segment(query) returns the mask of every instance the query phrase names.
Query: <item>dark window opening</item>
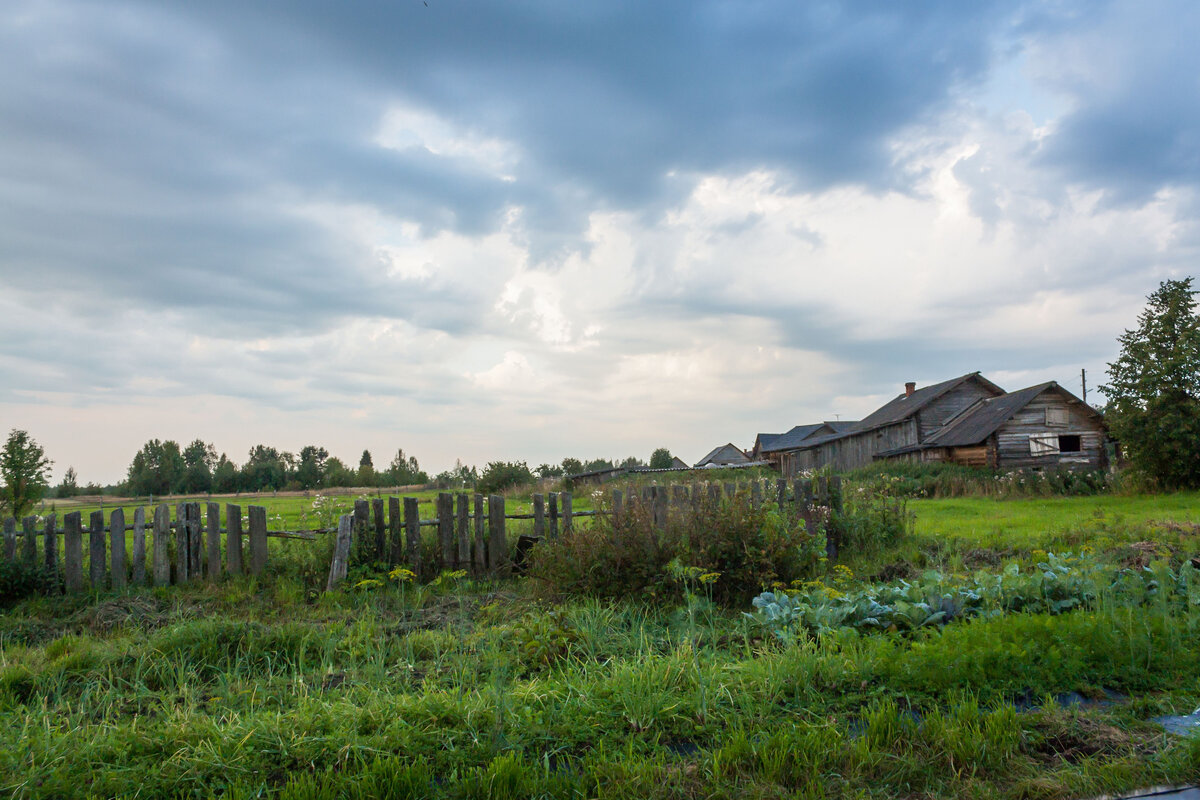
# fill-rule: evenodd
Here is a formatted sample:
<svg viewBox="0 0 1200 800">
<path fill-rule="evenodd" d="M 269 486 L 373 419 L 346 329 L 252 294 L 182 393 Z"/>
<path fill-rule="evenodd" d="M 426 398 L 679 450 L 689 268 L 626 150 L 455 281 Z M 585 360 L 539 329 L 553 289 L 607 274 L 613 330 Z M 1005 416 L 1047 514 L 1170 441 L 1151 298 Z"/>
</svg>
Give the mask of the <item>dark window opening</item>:
<svg viewBox="0 0 1200 800">
<path fill-rule="evenodd" d="M 1060 435 L 1058 438 L 1060 453 L 1066 453 L 1071 452 L 1076 453 L 1082 451 L 1081 440 L 1081 436 L 1077 435 Z"/>
</svg>

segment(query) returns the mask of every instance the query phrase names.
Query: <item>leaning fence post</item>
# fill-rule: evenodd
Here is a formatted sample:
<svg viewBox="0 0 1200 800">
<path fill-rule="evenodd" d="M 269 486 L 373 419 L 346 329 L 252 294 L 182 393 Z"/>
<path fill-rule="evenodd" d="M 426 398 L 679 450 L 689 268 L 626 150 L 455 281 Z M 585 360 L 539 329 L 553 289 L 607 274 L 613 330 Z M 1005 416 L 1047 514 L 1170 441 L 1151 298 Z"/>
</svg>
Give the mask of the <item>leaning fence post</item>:
<svg viewBox="0 0 1200 800">
<path fill-rule="evenodd" d="M 261 506 L 248 506 L 249 520 L 250 572 L 254 575 L 260 575 L 266 567 L 268 559 L 268 550 L 266 508 Z"/>
<path fill-rule="evenodd" d="M 90 514 L 89 553 L 89 574 L 92 591 L 103 591 L 105 587 L 105 579 L 107 571 L 105 537 L 105 527 L 102 511 L 95 511 Z"/>
<path fill-rule="evenodd" d="M 226 504 L 226 524 L 227 528 L 226 541 L 226 569 L 230 574 L 239 575 L 244 572 L 243 543 L 243 535 L 241 509 L 239 505 Z"/>
<path fill-rule="evenodd" d="M 170 508 L 163 503 L 155 507 L 154 513 L 152 535 L 152 554 L 153 576 L 155 586 L 166 586 L 170 584 L 170 560 L 169 556 L 170 526 Z"/>
<path fill-rule="evenodd" d="M 16 561 L 16 518 L 8 517 L 3 520 L 3 549 L 5 559 L 9 561 Z"/>
<path fill-rule="evenodd" d="M 66 515 L 64 521 L 64 582 L 67 592 L 77 592 L 83 589 L 82 566 L 82 523 L 81 512 L 71 512 Z"/>
<path fill-rule="evenodd" d="M 46 568 L 52 572 L 56 571 L 58 559 L 56 523 L 56 514 L 47 514 L 44 519 L 44 561 Z"/>
<path fill-rule="evenodd" d="M 406 497 L 403 500 L 405 524 L 407 559 L 411 570 L 419 577 L 421 573 L 421 561 L 419 503 L 418 498 Z"/>
<path fill-rule="evenodd" d="M 505 530 L 505 501 L 502 495 L 489 495 L 488 500 L 489 530 L 490 535 L 489 550 L 489 565 L 492 572 L 498 576 L 508 576 L 510 568 L 507 541 Z"/>
<path fill-rule="evenodd" d="M 485 532 L 484 503 L 482 494 L 474 493 L 472 498 L 473 506 L 474 537 L 475 541 L 474 556 L 474 562 L 477 574 L 482 575 L 487 572 L 487 546 Z"/>
<path fill-rule="evenodd" d="M 455 556 L 455 548 L 453 524 L 453 496 L 447 492 L 440 492 L 437 497 L 436 506 L 440 569 L 445 570 L 452 569 Z"/>
<path fill-rule="evenodd" d="M 109 523 L 111 558 L 111 585 L 114 590 L 124 589 L 127 583 L 126 566 L 126 542 L 124 512 L 122 508 L 118 507 L 111 514 Z"/>
<path fill-rule="evenodd" d="M 556 539 L 559 531 L 558 518 L 559 518 L 558 507 L 559 493 L 550 492 L 549 495 L 549 506 L 548 537 L 551 539 Z"/>
<path fill-rule="evenodd" d="M 390 540 L 388 551 L 388 564 L 389 568 L 397 566 L 401 561 L 403 557 L 402 522 L 401 505 L 400 497 L 388 496 L 388 535 Z"/>
<path fill-rule="evenodd" d="M 207 577 L 211 580 L 217 579 L 222 571 L 220 521 L 220 507 L 218 503 L 211 502 L 207 504 L 207 557 L 208 562 Z"/>
<path fill-rule="evenodd" d="M 31 567 L 35 565 L 37 561 L 36 528 L 37 520 L 36 516 L 28 516 L 22 519 L 23 532 L 22 555 L 22 560 Z"/>
<path fill-rule="evenodd" d="M 456 569 L 469 569 L 471 562 L 471 552 L 470 533 L 468 520 L 469 514 L 469 498 L 466 492 L 457 493 L 456 501 L 457 560 Z"/>
<path fill-rule="evenodd" d="M 146 576 L 145 506 L 140 506 L 134 511 L 133 565 L 132 572 L 134 586 L 141 586 L 145 584 Z"/>
<path fill-rule="evenodd" d="M 355 516 L 347 514 L 339 517 L 337 536 L 326 591 L 331 591 L 342 581 L 346 578 L 353 530 L 355 526 Z"/>
</svg>

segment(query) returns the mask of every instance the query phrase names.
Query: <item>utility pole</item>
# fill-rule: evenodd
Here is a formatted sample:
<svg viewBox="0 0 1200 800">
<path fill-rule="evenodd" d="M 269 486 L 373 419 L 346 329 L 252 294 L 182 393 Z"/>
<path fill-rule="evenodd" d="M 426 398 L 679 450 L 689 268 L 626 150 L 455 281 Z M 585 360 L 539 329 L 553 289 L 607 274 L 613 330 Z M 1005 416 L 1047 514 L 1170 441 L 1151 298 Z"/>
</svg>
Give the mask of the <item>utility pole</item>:
<svg viewBox="0 0 1200 800">
<path fill-rule="evenodd" d="M 1082 398 L 1086 405 L 1087 399 L 1086 369 L 1081 369 L 1082 397 Z"/>
</svg>

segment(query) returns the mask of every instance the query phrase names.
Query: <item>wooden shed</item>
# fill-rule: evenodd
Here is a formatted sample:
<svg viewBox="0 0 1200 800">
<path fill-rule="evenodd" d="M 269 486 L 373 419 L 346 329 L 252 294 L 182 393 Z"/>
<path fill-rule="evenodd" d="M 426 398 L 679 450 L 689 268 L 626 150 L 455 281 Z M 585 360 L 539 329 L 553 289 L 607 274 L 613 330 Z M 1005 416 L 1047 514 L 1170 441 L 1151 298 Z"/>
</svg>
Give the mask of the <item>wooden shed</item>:
<svg viewBox="0 0 1200 800">
<path fill-rule="evenodd" d="M 751 463 L 751 459 L 740 449 L 730 442 L 712 450 L 694 466 L 698 468 L 714 466 L 742 466 Z"/>
</svg>

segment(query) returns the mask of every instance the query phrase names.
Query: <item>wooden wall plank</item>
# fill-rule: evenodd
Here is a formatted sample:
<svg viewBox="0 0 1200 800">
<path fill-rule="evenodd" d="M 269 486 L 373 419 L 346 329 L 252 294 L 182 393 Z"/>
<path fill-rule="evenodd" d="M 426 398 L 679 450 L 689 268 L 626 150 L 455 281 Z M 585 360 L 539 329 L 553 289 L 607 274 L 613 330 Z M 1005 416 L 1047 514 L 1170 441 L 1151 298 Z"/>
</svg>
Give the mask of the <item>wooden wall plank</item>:
<svg viewBox="0 0 1200 800">
<path fill-rule="evenodd" d="M 120 590 L 125 588 L 127 584 L 126 559 L 126 537 L 124 511 L 118 507 L 110 514 L 109 531 L 109 537 L 111 556 L 111 585 L 114 590 Z"/>
<path fill-rule="evenodd" d="M 175 570 L 174 581 L 179 585 L 189 580 L 190 570 L 190 560 L 188 554 L 189 547 L 187 526 L 186 522 L 188 514 L 187 503 L 179 502 L 176 506 L 175 533 L 174 537 L 175 545 Z"/>
</svg>

